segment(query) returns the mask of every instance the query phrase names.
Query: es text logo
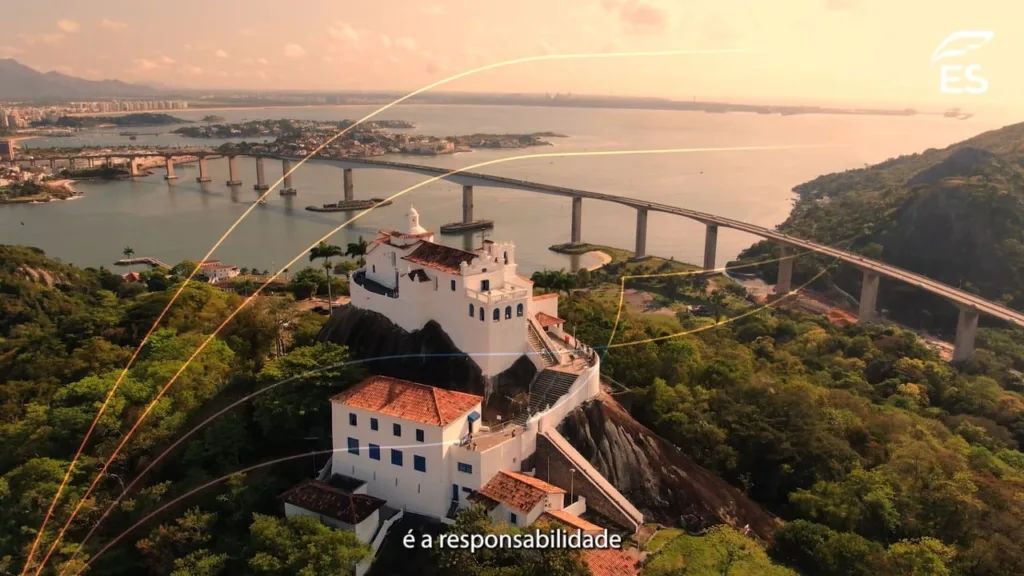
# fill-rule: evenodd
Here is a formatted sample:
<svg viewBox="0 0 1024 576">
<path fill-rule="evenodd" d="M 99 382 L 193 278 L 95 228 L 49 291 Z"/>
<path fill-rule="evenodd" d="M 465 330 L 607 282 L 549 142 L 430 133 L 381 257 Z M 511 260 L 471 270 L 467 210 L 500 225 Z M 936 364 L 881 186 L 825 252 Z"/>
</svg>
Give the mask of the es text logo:
<svg viewBox="0 0 1024 576">
<path fill-rule="evenodd" d="M 980 76 L 981 65 L 962 62 L 962 57 L 972 50 L 976 50 L 991 40 L 994 35 L 994 31 L 959 31 L 948 36 L 934 51 L 931 58 L 931 63 L 940 62 L 940 92 L 948 94 L 982 94 L 986 92 L 989 85 L 987 80 Z"/>
</svg>

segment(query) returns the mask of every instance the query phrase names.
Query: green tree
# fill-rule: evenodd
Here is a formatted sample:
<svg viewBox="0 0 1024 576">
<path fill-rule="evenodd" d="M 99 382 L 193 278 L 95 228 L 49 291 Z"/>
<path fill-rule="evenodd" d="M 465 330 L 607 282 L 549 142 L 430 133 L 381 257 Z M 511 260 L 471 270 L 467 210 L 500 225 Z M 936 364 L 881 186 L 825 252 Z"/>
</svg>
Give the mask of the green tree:
<svg viewBox="0 0 1024 576">
<path fill-rule="evenodd" d="M 797 576 L 792 570 L 772 563 L 762 545 L 727 526 L 719 524 L 700 536 L 681 535 L 668 542 L 646 562 L 643 572 L 645 576 Z"/>
<path fill-rule="evenodd" d="M 323 259 L 322 267 L 324 268 L 327 280 L 327 286 L 329 305 L 329 309 L 333 311 L 333 299 L 331 287 L 331 272 L 333 269 L 330 258 L 342 256 L 346 253 L 338 246 L 326 244 L 325 242 L 321 242 L 311 250 L 308 258 L 312 262 L 318 259 Z"/>
<path fill-rule="evenodd" d="M 365 256 L 368 248 L 368 244 L 361 235 L 359 236 L 356 243 L 348 243 L 344 253 L 344 255 L 356 260 L 360 267 L 365 265 Z"/>
<path fill-rule="evenodd" d="M 251 545 L 248 566 L 252 573 L 259 576 L 318 576 L 326 574 L 346 574 L 351 572 L 355 564 L 368 555 L 368 548 L 358 541 L 353 531 L 335 530 L 322 524 L 316 517 L 298 516 L 285 519 L 276 517 L 255 514 L 250 530 Z"/>
<path fill-rule="evenodd" d="M 955 557 L 955 549 L 933 538 L 923 538 L 918 540 L 904 540 L 890 546 L 885 557 L 886 565 L 891 572 L 903 576 L 947 576 L 951 573 L 950 566 Z"/>
</svg>

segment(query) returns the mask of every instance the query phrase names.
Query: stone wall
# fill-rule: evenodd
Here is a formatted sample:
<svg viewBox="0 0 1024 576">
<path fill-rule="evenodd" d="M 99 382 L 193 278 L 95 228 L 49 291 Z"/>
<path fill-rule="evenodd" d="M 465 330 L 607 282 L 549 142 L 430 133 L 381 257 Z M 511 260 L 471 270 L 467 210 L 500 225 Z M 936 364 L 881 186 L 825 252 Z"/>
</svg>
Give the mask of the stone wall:
<svg viewBox="0 0 1024 576">
<path fill-rule="evenodd" d="M 577 470 L 575 474 L 569 471 L 577 466 L 552 444 L 548 438 L 538 434 L 536 451 L 533 457 L 537 478 L 564 489 L 567 493 L 566 502 L 570 502 L 569 495 L 585 497 L 588 510 L 593 510 L 631 532 L 635 529 L 633 521 L 626 515 L 585 475 Z"/>
</svg>

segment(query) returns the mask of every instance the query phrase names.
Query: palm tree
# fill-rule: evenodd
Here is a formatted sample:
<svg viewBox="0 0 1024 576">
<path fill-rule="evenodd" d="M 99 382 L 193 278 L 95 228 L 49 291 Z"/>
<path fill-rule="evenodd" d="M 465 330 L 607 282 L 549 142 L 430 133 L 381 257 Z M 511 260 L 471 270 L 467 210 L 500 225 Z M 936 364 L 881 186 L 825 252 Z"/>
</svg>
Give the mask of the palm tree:
<svg viewBox="0 0 1024 576">
<path fill-rule="evenodd" d="M 361 235 L 359 236 L 358 241 L 354 243 L 348 243 L 347 247 L 343 255 L 356 259 L 358 264 L 361 266 L 365 265 L 365 261 L 364 257 L 367 251 L 368 244 Z"/>
<path fill-rule="evenodd" d="M 126 259 L 131 259 L 133 256 L 135 252 L 134 251 L 130 246 L 126 246 L 123 250 L 122 252 Z M 131 271 L 133 266 L 129 265 L 129 266 L 129 270 Z"/>
<path fill-rule="evenodd" d="M 324 259 L 323 266 L 327 275 L 327 283 L 329 302 L 329 310 L 333 312 L 333 298 L 331 290 L 331 270 L 333 267 L 330 261 L 331 258 L 346 255 L 339 246 L 329 244 L 321 242 L 310 251 L 309 260 L 312 262 L 318 259 Z"/>
</svg>

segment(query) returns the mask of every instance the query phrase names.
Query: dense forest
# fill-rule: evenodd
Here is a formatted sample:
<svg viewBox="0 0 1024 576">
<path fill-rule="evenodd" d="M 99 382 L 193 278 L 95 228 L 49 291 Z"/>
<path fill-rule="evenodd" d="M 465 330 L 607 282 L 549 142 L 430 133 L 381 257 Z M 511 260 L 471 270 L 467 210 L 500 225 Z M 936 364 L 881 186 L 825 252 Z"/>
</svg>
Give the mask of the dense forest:
<svg viewBox="0 0 1024 576">
<path fill-rule="evenodd" d="M 873 166 L 822 176 L 796 187 L 797 201 L 788 219 L 778 227 L 782 232 L 851 250 L 910 270 L 1024 311 L 1024 122 L 988 132 L 952 146 L 894 158 Z M 955 326 L 956 308 L 923 290 L 882 280 L 878 303 L 892 317 L 914 327 L 943 333 Z M 835 284 L 857 297 L 862 275 L 851 266 L 841 265 L 828 270 L 817 285 Z M 821 257 L 803 256 L 794 261 L 794 282 L 807 281 L 830 262 Z M 778 248 L 764 241 L 741 254 L 740 260 L 753 261 L 778 257 Z M 768 279 L 774 280 L 777 266 L 767 263 L 762 269 Z"/>
</svg>

